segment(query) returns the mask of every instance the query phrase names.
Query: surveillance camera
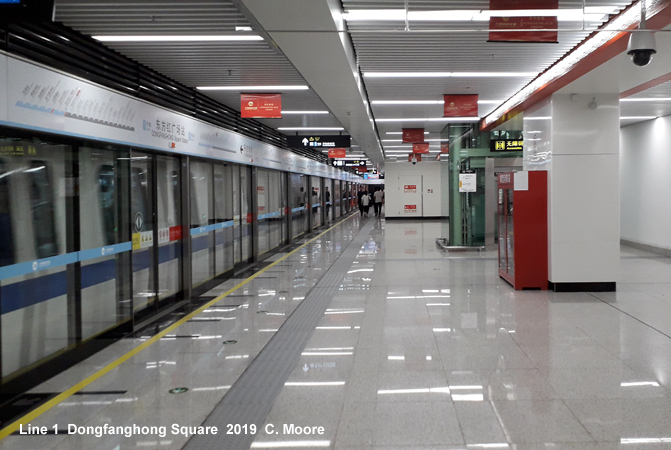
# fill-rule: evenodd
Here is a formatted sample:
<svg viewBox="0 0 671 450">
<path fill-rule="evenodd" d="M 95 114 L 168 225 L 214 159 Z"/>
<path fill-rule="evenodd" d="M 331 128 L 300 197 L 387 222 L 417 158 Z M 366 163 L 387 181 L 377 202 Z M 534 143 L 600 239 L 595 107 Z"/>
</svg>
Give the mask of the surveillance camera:
<svg viewBox="0 0 671 450">
<path fill-rule="evenodd" d="M 418 161 L 416 157 L 413 154 L 413 157 L 411 159 L 412 164 L 415 165 L 416 165 Z"/>
<path fill-rule="evenodd" d="M 648 65 L 656 51 L 656 45 L 654 36 L 652 31 L 641 29 L 638 31 L 632 32 L 630 36 L 627 50 L 627 54 L 631 56 L 634 64 L 641 67 Z"/>
</svg>

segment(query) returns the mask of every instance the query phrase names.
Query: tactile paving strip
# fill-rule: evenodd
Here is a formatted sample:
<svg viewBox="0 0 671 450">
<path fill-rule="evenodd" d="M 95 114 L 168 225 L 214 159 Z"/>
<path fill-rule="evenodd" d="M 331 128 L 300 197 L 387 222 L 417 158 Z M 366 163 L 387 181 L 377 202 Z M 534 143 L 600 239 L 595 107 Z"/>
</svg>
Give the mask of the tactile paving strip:
<svg viewBox="0 0 671 450">
<path fill-rule="evenodd" d="M 229 424 L 256 425 L 258 434 L 277 397 L 300 357 L 330 301 L 376 222 L 370 220 L 360 231 L 285 322 L 211 413 L 202 425 L 207 426 L 217 426 L 218 435 L 203 435 L 193 436 L 183 448 L 187 450 L 244 450 L 249 449 L 256 436 L 251 434 L 225 434 Z"/>
</svg>

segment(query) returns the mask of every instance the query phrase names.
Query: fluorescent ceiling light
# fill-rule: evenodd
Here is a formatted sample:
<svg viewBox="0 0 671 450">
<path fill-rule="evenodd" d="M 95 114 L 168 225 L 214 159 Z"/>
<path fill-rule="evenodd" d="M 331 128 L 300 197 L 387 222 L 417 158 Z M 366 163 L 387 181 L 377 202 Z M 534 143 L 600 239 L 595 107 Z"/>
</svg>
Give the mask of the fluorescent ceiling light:
<svg viewBox="0 0 671 450">
<path fill-rule="evenodd" d="M 620 117 L 620 120 L 649 120 L 657 118 L 657 116 L 624 116 Z"/>
<path fill-rule="evenodd" d="M 345 129 L 341 127 L 279 127 L 281 128 L 277 128 L 277 130 L 282 131 L 342 131 Z"/>
<path fill-rule="evenodd" d="M 535 72 L 366 72 L 362 75 L 367 78 L 438 78 L 461 77 L 532 77 L 538 74 Z"/>
<path fill-rule="evenodd" d="M 429 121 L 433 122 L 438 121 L 442 121 L 447 122 L 451 121 L 460 122 L 476 122 L 481 119 L 478 117 L 441 117 L 439 118 L 390 118 L 376 119 L 376 122 L 406 122 Z"/>
<path fill-rule="evenodd" d="M 327 111 L 316 111 L 318 110 L 312 111 L 284 111 L 284 110 L 280 112 L 283 114 L 329 114 L 329 112 Z"/>
<path fill-rule="evenodd" d="M 236 26 L 235 29 L 236 32 L 245 31 L 252 31 L 252 27 L 248 26 Z"/>
<path fill-rule="evenodd" d="M 386 132 L 386 134 L 393 135 L 400 135 L 404 133 L 402 132 Z M 424 133 L 425 135 L 430 133 L 431 132 L 425 131 Z"/>
<path fill-rule="evenodd" d="M 509 10 L 440 10 L 418 11 L 406 11 L 402 9 L 375 9 L 353 10 L 345 12 L 341 17 L 347 21 L 420 21 L 443 22 L 466 21 L 488 21 L 492 17 L 557 17 L 558 21 L 602 21 L 605 15 L 618 12 L 617 7 L 608 7 L 579 9 L 531 9 Z"/>
<path fill-rule="evenodd" d="M 307 90 L 310 88 L 305 85 L 270 85 L 266 86 L 254 85 L 240 85 L 238 86 L 207 86 L 197 87 L 196 89 L 203 91 L 214 91 L 218 90 L 229 91 L 258 91 L 256 90 L 271 92 L 275 91 L 298 90 Z"/>
<path fill-rule="evenodd" d="M 445 100 L 382 100 L 377 101 L 372 101 L 371 104 L 378 105 L 429 105 L 438 104 L 443 105 Z M 503 100 L 478 100 L 477 103 L 480 104 L 499 104 L 503 102 Z"/>
<path fill-rule="evenodd" d="M 661 97 L 659 98 L 626 98 L 620 99 L 620 102 L 646 102 L 665 101 L 671 101 L 671 98 L 667 97 Z"/>
<path fill-rule="evenodd" d="M 258 35 L 246 34 L 248 35 L 103 35 L 91 36 L 95 39 L 102 42 L 206 42 L 229 41 L 260 41 L 264 39 Z"/>
<path fill-rule="evenodd" d="M 376 105 L 419 105 L 440 104 L 444 104 L 444 100 L 377 100 L 375 101 L 371 101 L 371 104 Z"/>
<path fill-rule="evenodd" d="M 424 142 L 440 142 L 447 141 L 447 139 L 444 139 L 436 138 L 434 139 L 425 139 Z M 391 139 L 383 139 L 382 142 L 403 142 L 403 140 Z"/>
</svg>

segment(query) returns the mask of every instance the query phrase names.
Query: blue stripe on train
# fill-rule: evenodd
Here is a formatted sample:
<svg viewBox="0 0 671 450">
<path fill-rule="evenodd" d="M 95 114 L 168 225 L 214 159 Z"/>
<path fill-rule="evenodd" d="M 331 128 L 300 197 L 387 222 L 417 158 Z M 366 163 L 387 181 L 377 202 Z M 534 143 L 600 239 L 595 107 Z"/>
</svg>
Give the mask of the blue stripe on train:
<svg viewBox="0 0 671 450">
<path fill-rule="evenodd" d="M 0 287 L 0 295 L 1 299 L 0 314 L 5 314 L 49 300 L 67 294 L 66 270 L 56 273 L 14 283 Z M 82 266 L 81 274 L 82 290 L 111 280 L 116 279 L 116 258 Z M 178 258 L 180 241 L 159 248 L 159 264 Z M 149 267 L 149 258 L 151 253 L 148 248 L 147 251 L 134 254 L 133 261 L 133 268 L 135 272 Z"/>
<path fill-rule="evenodd" d="M 47 300 L 67 294 L 67 287 L 66 272 L 62 271 L 57 273 L 46 275 L 41 277 L 12 284 L 0 287 L 0 296 L 2 300 L 0 310 L 0 314 L 5 314 L 40 303 Z"/>
</svg>

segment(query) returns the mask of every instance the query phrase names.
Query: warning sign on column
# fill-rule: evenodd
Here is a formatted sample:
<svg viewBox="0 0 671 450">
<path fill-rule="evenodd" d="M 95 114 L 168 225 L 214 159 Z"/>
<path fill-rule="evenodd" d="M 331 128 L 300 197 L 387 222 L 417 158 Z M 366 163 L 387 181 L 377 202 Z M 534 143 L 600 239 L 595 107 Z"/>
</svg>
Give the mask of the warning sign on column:
<svg viewBox="0 0 671 450">
<path fill-rule="evenodd" d="M 404 192 L 407 193 L 416 193 L 417 189 L 416 185 L 404 185 Z"/>
<path fill-rule="evenodd" d="M 404 212 L 407 213 L 416 213 L 417 211 L 417 206 L 415 205 L 404 205 Z"/>
</svg>

